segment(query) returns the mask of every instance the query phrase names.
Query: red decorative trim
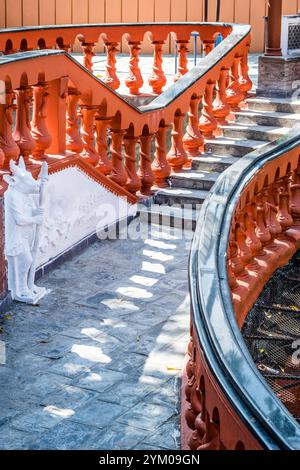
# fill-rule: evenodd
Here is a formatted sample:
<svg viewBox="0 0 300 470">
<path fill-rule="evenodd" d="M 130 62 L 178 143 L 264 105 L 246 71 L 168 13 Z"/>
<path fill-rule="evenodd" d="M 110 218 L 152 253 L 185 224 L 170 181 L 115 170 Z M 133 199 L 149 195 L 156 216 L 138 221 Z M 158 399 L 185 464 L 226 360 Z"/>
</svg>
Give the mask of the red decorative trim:
<svg viewBox="0 0 300 470">
<path fill-rule="evenodd" d="M 119 197 L 125 198 L 129 204 L 133 204 L 137 203 L 138 198 L 117 184 L 106 176 L 98 172 L 93 166 L 86 162 L 79 156 L 74 154 L 61 159 L 56 159 L 51 157 L 46 160 L 49 166 L 49 174 L 53 174 L 68 168 L 75 167 L 79 168 L 82 172 L 114 194 Z M 7 184 L 2 179 L 0 174 L 0 196 L 2 196 L 7 188 Z M 28 168 L 36 179 L 40 170 L 38 163 L 31 168 Z"/>
</svg>

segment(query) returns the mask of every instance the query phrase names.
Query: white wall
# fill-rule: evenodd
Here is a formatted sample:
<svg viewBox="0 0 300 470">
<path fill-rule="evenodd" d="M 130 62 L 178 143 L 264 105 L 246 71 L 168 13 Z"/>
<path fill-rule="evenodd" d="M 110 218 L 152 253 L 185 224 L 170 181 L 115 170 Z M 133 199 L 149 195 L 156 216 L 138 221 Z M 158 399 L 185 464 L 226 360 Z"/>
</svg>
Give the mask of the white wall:
<svg viewBox="0 0 300 470">
<path fill-rule="evenodd" d="M 54 258 L 77 243 L 84 238 L 119 220 L 135 214 L 136 210 L 136 205 L 128 204 L 126 200 L 115 195 L 102 186 L 76 167 L 72 167 L 63 170 L 57 173 L 50 175 L 46 190 L 45 221 L 42 232 L 38 262 L 38 266 L 46 264 L 50 259 Z"/>
</svg>

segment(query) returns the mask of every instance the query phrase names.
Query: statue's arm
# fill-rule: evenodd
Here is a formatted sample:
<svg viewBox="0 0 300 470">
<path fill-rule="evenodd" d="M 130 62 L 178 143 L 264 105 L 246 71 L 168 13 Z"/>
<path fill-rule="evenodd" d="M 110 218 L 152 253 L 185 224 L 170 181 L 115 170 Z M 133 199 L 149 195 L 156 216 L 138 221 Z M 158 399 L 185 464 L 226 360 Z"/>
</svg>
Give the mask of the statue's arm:
<svg viewBox="0 0 300 470">
<path fill-rule="evenodd" d="M 34 216 L 28 217 L 30 216 L 24 216 L 23 214 L 19 213 L 14 213 L 14 217 L 16 224 L 20 226 L 24 226 L 32 224 L 40 224 L 40 216 Z"/>
<path fill-rule="evenodd" d="M 36 224 L 38 225 L 42 224 L 43 220 L 42 212 L 43 211 L 39 210 L 32 211 L 34 215 L 29 216 L 22 211 L 22 207 L 15 201 L 11 200 L 9 206 L 9 210 L 10 208 L 11 212 L 16 224 L 20 226 L 24 226 L 32 224 Z"/>
</svg>

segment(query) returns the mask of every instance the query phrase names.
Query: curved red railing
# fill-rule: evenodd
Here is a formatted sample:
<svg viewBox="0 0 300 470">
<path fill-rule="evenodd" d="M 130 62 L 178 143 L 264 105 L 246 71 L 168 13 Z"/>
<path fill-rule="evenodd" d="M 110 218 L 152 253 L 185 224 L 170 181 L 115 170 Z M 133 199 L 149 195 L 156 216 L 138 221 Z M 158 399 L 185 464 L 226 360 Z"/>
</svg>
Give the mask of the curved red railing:
<svg viewBox="0 0 300 470">
<path fill-rule="evenodd" d="M 292 131 L 289 136 L 241 159 L 222 174 L 204 204 L 193 243 L 190 265 L 190 284 L 192 315 L 191 338 L 185 377 L 183 383 L 182 408 L 182 448 L 195 450 L 300 449 L 300 431 L 299 424 L 271 389 L 257 368 L 248 350 L 240 331 L 248 314 L 268 281 L 276 270 L 286 264 L 300 248 L 300 143 L 299 128 Z"/>
<path fill-rule="evenodd" d="M 6 53 L 0 59 L 0 78 L 5 84 L 5 103 L 0 105 L 0 148 L 2 165 L 5 170 L 11 158 L 16 159 L 21 153 L 29 164 L 35 165 L 47 157 L 50 164 L 62 154 L 69 152 L 77 155 L 120 188 L 120 195 L 149 195 L 153 186 L 163 187 L 171 173 L 190 163 L 188 158 L 203 151 L 204 138 L 218 132 L 218 125 L 242 102 L 252 85 L 248 75 L 248 53 L 250 42 L 250 26 L 190 23 L 186 24 L 125 25 L 91 25 L 17 29 L 1 31 L 2 50 Z M 180 78 L 167 90 L 159 95 L 148 105 L 137 108 L 122 98 L 109 83 L 101 81 L 64 51 L 45 50 L 10 53 L 21 47 L 28 49 L 41 45 L 41 36 L 48 47 L 61 43 L 57 38 L 62 37 L 71 44 L 80 33 L 84 44 L 89 44 L 101 37 L 114 43 L 127 33 L 128 42 L 138 41 L 150 30 L 154 46 L 154 67 L 158 67 L 157 46 L 163 43 L 168 34 L 173 31 L 177 38 L 189 38 L 190 33 L 195 30 L 199 32 L 209 54 L 201 60 L 201 64 Z M 223 42 L 213 50 L 213 37 L 220 32 L 225 36 Z M 171 149 L 168 148 L 167 134 L 169 127 L 173 127 Z M 188 124 L 185 135 L 183 129 L 183 119 L 188 113 Z M 154 137 L 156 150 L 152 162 L 151 145 Z M 139 168 L 136 170 L 137 144 L 139 148 Z M 159 82 L 152 81 L 157 93 L 161 91 L 157 89 Z M 202 110 L 199 115 L 199 102 L 202 102 Z M 31 119 L 31 99 L 33 100 Z"/>
</svg>

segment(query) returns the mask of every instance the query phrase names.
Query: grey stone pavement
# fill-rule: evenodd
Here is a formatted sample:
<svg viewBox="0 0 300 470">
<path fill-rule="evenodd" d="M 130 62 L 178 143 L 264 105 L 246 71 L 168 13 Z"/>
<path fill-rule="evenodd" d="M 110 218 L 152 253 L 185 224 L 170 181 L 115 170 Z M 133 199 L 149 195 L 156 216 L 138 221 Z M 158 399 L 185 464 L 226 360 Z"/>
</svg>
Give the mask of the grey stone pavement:
<svg viewBox="0 0 300 470">
<path fill-rule="evenodd" d="M 128 89 L 124 83 L 128 74 L 129 60 L 129 56 L 124 54 L 117 55 L 117 74 L 121 82 L 120 87 L 117 91 L 121 94 L 128 95 Z M 142 55 L 140 58 L 140 67 L 144 81 L 144 84 L 140 91 L 146 94 L 151 94 L 152 90 L 148 83 L 148 78 L 152 69 L 153 59 L 151 55 Z M 163 67 L 167 80 L 166 89 L 174 83 L 175 67 L 175 61 L 174 56 L 168 55 L 163 55 Z M 258 70 L 258 54 L 249 54 L 249 75 L 253 82 L 254 88 L 257 86 Z M 94 58 L 94 72 L 100 79 L 104 76 L 105 70 L 106 56 L 103 54 L 97 54 Z M 188 58 L 188 68 L 190 69 L 194 67 L 194 57 L 190 54 Z M 74 56 L 81 64 L 83 61 L 83 56 L 79 54 L 74 54 Z M 199 64 L 202 60 L 199 55 L 197 59 L 197 64 Z"/>
<path fill-rule="evenodd" d="M 171 229 L 141 224 L 140 228 L 143 233 L 138 239 L 123 239 L 98 241 L 76 257 L 51 272 L 38 282 L 52 291 L 36 308 L 16 303 L 0 322 L 1 329 L 0 340 L 6 343 L 6 364 L 0 365 L 0 449 L 143 449 L 179 449 L 179 402 L 180 380 L 189 334 L 188 257 L 192 233 Z"/>
</svg>

